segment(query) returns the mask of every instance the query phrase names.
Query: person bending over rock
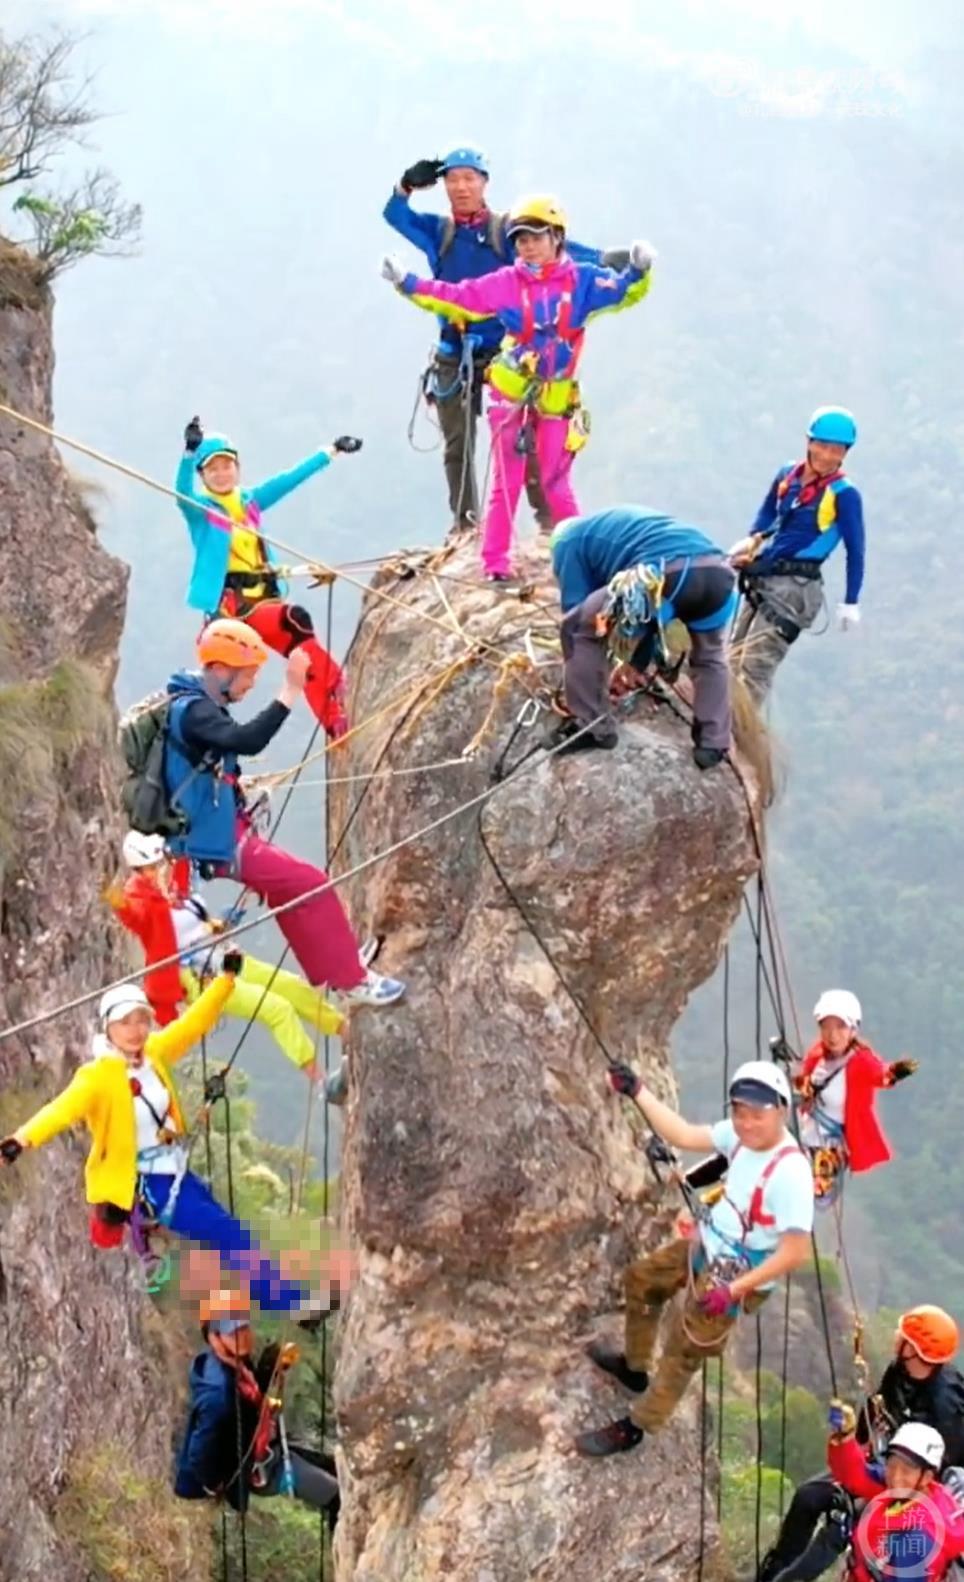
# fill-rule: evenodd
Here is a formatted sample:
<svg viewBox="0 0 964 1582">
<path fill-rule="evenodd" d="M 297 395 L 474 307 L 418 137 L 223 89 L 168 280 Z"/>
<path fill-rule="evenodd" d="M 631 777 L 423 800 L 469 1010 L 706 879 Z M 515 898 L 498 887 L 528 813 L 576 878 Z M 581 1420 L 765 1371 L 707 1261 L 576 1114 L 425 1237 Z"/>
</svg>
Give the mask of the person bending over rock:
<svg viewBox="0 0 964 1582">
<path fill-rule="evenodd" d="M 201 1302 L 200 1313 L 205 1349 L 195 1356 L 190 1368 L 188 1421 L 177 1462 L 173 1492 L 181 1499 L 224 1498 L 236 1511 L 246 1508 L 251 1494 L 263 1497 L 289 1493 L 314 1509 L 325 1510 L 333 1531 L 339 1510 L 339 1490 L 333 1457 L 291 1439 L 283 1427 L 283 1394 L 286 1375 L 299 1359 L 296 1346 L 268 1342 L 255 1360 L 255 1342 L 248 1303 L 241 1292 L 218 1290 Z"/>
<path fill-rule="evenodd" d="M 85 1174 L 93 1243 L 105 1249 L 119 1245 L 136 1203 L 153 1219 L 178 1237 L 218 1251 L 223 1265 L 245 1278 L 255 1299 L 266 1310 L 290 1313 L 304 1320 L 320 1317 L 331 1305 L 328 1293 L 309 1293 L 303 1285 L 288 1280 L 257 1244 L 249 1227 L 225 1210 L 189 1166 L 189 1137 L 170 1068 L 209 1033 L 224 1009 L 243 963 L 239 952 L 226 952 L 222 972 L 184 1015 L 161 1030 L 152 1030 L 153 1018 L 144 992 L 138 985 L 122 984 L 105 992 L 99 1006 L 101 1030 L 94 1040 L 91 1058 L 82 1064 L 65 1089 L 0 1144 L 0 1159 L 12 1166 L 27 1149 L 38 1148 L 73 1126 L 85 1123 L 91 1139 Z"/>
<path fill-rule="evenodd" d="M 341 455 L 359 451 L 362 441 L 343 435 L 290 470 L 249 489 L 241 490 L 238 451 L 223 435 L 205 435 L 197 416 L 185 426 L 185 449 L 175 477 L 178 504 L 191 536 L 195 556 L 187 598 L 188 604 L 208 616 L 240 617 L 258 631 L 270 648 L 286 658 L 298 647 L 310 657 L 304 690 L 309 706 L 330 737 L 337 739 L 348 729 L 343 703 L 344 684 L 341 669 L 316 638 L 310 613 L 303 607 L 286 602 L 272 547 L 261 538 L 261 515 Z"/>
<path fill-rule="evenodd" d="M 172 855 L 189 857 L 206 877 L 234 877 L 274 907 L 309 897 L 278 915 L 278 925 L 309 983 L 338 990 L 349 1005 L 390 1006 L 406 992 L 404 984 L 367 968 L 336 890 L 310 894 L 329 882 L 325 873 L 257 835 L 240 788 L 239 755 L 261 753 L 284 723 L 303 686 L 311 658 L 299 647 L 288 658 L 285 682 L 277 698 L 245 725 L 234 721 L 227 706 L 247 696 L 269 651 L 261 637 L 241 621 L 225 619 L 212 622 L 202 631 L 197 648 L 201 672 L 178 672 L 168 681 L 169 706 L 163 770 L 168 802 L 187 822 L 184 832 L 167 838 Z"/>
<path fill-rule="evenodd" d="M 587 1457 L 630 1451 L 667 1423 L 705 1357 L 719 1357 L 741 1312 L 756 1312 L 778 1281 L 803 1264 L 810 1254 L 814 1207 L 812 1178 L 808 1159 L 787 1129 L 791 1090 L 784 1072 L 768 1061 L 751 1061 L 737 1068 L 729 1087 L 730 1116 L 711 1126 L 691 1124 L 655 1096 L 626 1065 L 615 1064 L 608 1075 L 616 1092 L 635 1100 L 651 1128 L 672 1147 L 690 1151 L 713 1150 L 728 1161 L 725 1186 L 695 1226 L 692 1237 L 679 1236 L 629 1266 L 625 1274 L 626 1310 L 624 1349 L 596 1340 L 587 1349 L 591 1360 L 635 1396 L 628 1414 L 602 1427 L 576 1436 L 576 1448 Z M 651 1378 L 663 1309 L 676 1297 L 664 1345 Z"/>
<path fill-rule="evenodd" d="M 697 528 L 637 506 L 619 506 L 593 515 L 576 517 L 559 524 L 550 540 L 553 568 L 560 587 L 565 701 L 571 717 L 559 725 L 551 743 L 564 743 L 559 752 L 615 747 L 617 736 L 609 700 L 609 684 L 613 660 L 626 660 L 633 671 L 642 672 L 663 653 L 663 631 L 674 618 L 684 623 L 690 636 L 689 663 L 694 685 L 694 759 L 701 770 L 722 762 L 731 744 L 731 702 L 726 630 L 737 608 L 736 578 L 723 553 Z"/>
</svg>

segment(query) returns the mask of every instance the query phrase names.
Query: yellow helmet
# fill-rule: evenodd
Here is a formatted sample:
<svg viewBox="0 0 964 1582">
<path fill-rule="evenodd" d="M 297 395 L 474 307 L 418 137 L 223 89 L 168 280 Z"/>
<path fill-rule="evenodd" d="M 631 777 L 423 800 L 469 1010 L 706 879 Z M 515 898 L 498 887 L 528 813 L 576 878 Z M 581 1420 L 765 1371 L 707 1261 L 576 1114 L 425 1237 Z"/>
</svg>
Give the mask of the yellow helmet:
<svg viewBox="0 0 964 1582">
<path fill-rule="evenodd" d="M 515 203 L 509 213 L 507 223 L 507 234 L 510 238 L 517 231 L 529 229 L 552 229 L 560 231 L 564 234 L 567 228 L 567 218 L 565 212 L 556 198 L 551 195 L 527 195 Z"/>
</svg>

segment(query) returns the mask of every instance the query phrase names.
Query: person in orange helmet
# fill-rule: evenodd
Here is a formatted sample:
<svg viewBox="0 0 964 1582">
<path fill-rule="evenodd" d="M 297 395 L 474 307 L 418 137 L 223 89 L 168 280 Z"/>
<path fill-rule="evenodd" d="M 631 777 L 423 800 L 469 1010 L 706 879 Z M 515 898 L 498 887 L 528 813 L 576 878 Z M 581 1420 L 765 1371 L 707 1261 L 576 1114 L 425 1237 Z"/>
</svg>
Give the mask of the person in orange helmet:
<svg viewBox="0 0 964 1582">
<path fill-rule="evenodd" d="M 894 1356 L 856 1422 L 856 1442 L 880 1456 L 897 1430 L 909 1422 L 924 1423 L 937 1430 L 945 1442 L 945 1466 L 964 1465 L 964 1378 L 953 1363 L 960 1342 L 957 1322 L 941 1307 L 924 1304 L 902 1313 L 895 1332 Z M 825 1554 L 824 1567 L 829 1567 L 841 1552 L 833 1537 L 845 1512 L 840 1483 L 827 1471 L 804 1481 L 795 1491 L 775 1544 L 762 1560 L 756 1582 L 793 1582 L 797 1578 L 819 1576 L 821 1552 Z M 835 1403 L 845 1416 L 850 1410 Z"/>
<path fill-rule="evenodd" d="M 280 729 L 303 690 L 311 658 L 299 647 L 288 658 L 284 684 L 276 699 L 243 725 L 232 718 L 228 705 L 241 701 L 250 691 L 269 651 L 263 639 L 241 620 L 220 618 L 205 627 L 196 645 L 201 671 L 179 671 L 170 678 L 162 771 L 168 807 L 180 816 L 185 827 L 166 841 L 172 856 L 189 858 L 205 877 L 234 878 L 262 897 L 267 906 L 280 909 L 277 923 L 310 985 L 326 985 L 342 994 L 346 1004 L 386 1007 L 404 996 L 404 983 L 375 973 L 363 959 L 339 896 L 323 870 L 300 859 L 257 834 L 240 784 L 240 755 L 261 753 Z"/>
</svg>

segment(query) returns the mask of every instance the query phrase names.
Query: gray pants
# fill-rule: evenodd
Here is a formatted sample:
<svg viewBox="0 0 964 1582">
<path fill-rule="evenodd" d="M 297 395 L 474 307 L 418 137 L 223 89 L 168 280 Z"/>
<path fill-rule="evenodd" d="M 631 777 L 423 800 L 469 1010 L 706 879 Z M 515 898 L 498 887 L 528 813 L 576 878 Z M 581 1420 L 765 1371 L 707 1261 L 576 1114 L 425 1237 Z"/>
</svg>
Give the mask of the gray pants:
<svg viewBox="0 0 964 1582">
<path fill-rule="evenodd" d="M 823 601 L 823 580 L 782 575 L 752 579 L 752 586 L 762 601 L 755 610 L 745 596 L 734 637 L 735 668 L 758 703 L 762 702 L 768 693 L 777 669 L 794 640 L 787 629 L 781 632 L 774 623 L 773 616 L 803 631 L 812 626 L 820 611 Z"/>
<path fill-rule="evenodd" d="M 459 359 L 437 353 L 435 360 L 437 390 L 452 392 L 435 401 L 444 445 L 443 459 L 453 523 L 463 527 L 476 525 L 480 514 L 475 462 L 477 424 L 481 411 L 482 391 L 486 364 L 476 362 L 472 393 L 466 392 L 459 379 Z M 525 480 L 527 496 L 541 528 L 549 532 L 553 525 L 539 476 L 537 458 L 531 454 L 527 459 Z"/>
<path fill-rule="evenodd" d="M 603 718 L 592 733 L 599 740 L 614 740 L 616 732 L 609 700 L 610 666 L 605 639 L 596 634 L 595 622 L 608 597 L 607 587 L 597 590 L 563 617 L 560 634 L 564 663 L 564 690 L 567 706 L 581 725 L 603 714 Z M 694 739 L 697 746 L 727 750 L 731 742 L 730 674 L 727 659 L 727 635 L 725 626 L 712 631 L 690 631 L 691 645 L 689 663 L 693 681 Z"/>
</svg>

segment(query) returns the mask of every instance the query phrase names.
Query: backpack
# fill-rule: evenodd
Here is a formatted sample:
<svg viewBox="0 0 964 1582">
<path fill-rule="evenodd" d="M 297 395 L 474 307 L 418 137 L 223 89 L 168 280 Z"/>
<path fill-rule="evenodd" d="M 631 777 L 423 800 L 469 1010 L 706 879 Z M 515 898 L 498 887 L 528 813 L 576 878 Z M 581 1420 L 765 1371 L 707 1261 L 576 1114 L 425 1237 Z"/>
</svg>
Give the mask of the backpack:
<svg viewBox="0 0 964 1582">
<path fill-rule="evenodd" d="M 507 262 L 507 255 L 505 245 L 505 223 L 508 217 L 507 213 L 495 213 L 489 212 L 486 224 L 486 243 L 496 254 L 500 261 Z M 456 232 L 456 222 L 449 216 L 445 220 L 438 249 L 438 263 L 440 264 L 452 246 Z"/>
<path fill-rule="evenodd" d="M 127 767 L 127 777 L 121 791 L 121 800 L 131 828 L 145 834 L 173 835 L 183 833 L 187 824 L 184 815 L 172 807 L 164 781 L 164 755 L 171 699 L 167 691 L 150 694 L 129 708 L 118 723 L 118 739 Z"/>
</svg>

